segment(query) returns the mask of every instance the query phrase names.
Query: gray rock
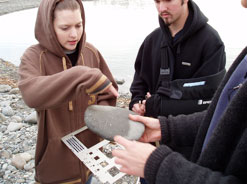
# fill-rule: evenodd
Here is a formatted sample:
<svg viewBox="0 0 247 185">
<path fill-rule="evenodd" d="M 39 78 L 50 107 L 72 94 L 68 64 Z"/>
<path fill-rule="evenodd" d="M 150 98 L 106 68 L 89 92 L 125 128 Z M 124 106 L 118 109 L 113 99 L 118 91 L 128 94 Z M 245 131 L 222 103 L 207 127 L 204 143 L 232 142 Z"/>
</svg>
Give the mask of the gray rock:
<svg viewBox="0 0 247 185">
<path fill-rule="evenodd" d="M 11 164 L 17 168 L 18 169 L 23 169 L 25 164 L 26 164 L 25 158 L 24 160 L 20 155 L 17 155 L 13 157 L 11 161 Z"/>
<path fill-rule="evenodd" d="M 135 121 L 129 120 L 128 115 L 131 114 L 136 114 L 133 112 L 123 108 L 108 106 L 96 105 L 92 105 L 87 108 L 87 109 L 84 116 L 84 120 L 89 129 L 97 134 L 103 138 L 112 141 L 114 136 L 119 135 L 131 140 L 137 140 L 141 137 L 143 133 L 145 128 L 143 124 Z"/>
<path fill-rule="evenodd" d="M 9 159 L 11 156 L 10 152 L 9 152 L 5 150 L 4 150 L 2 151 L 1 152 L 1 158 L 4 158 Z"/>
<path fill-rule="evenodd" d="M 35 110 L 34 112 L 33 112 L 30 114 L 25 118 L 25 122 L 33 124 L 37 123 L 37 115 Z"/>
<path fill-rule="evenodd" d="M 6 163 L 2 165 L 2 170 L 6 171 L 5 170 L 7 169 L 8 165 L 8 164 Z"/>
<path fill-rule="evenodd" d="M 116 83 L 119 85 L 123 85 L 125 82 L 125 80 L 123 79 L 119 79 L 115 78 Z"/>
<path fill-rule="evenodd" d="M 25 184 L 25 179 L 17 179 L 16 183 L 19 184 Z"/>
<path fill-rule="evenodd" d="M 11 103 L 8 99 L 8 101 L 1 101 L 0 103 L 0 107 L 6 107 L 10 106 L 10 102 Z"/>
<path fill-rule="evenodd" d="M 8 85 L 0 85 L 0 93 L 2 93 L 9 92 L 11 89 L 12 88 Z"/>
<path fill-rule="evenodd" d="M 17 88 L 13 88 L 15 89 L 11 89 L 9 93 L 12 94 L 18 94 L 19 93 L 19 89 Z"/>
<path fill-rule="evenodd" d="M 9 165 L 7 169 L 10 171 L 16 171 L 16 168 L 14 166 L 10 165 Z"/>
<path fill-rule="evenodd" d="M 8 126 L 7 130 L 10 132 L 12 132 L 20 129 L 24 126 L 23 125 L 22 123 L 17 123 L 11 122 Z"/>
<path fill-rule="evenodd" d="M 2 113 L 6 116 L 13 116 L 14 114 L 14 113 L 13 109 L 9 106 L 6 107 L 5 106 L 2 110 Z"/>
<path fill-rule="evenodd" d="M 28 171 L 34 168 L 35 164 L 34 165 L 34 161 L 35 160 L 31 161 L 24 165 L 24 169 L 27 171 Z"/>
<path fill-rule="evenodd" d="M 29 153 L 25 152 L 20 154 L 19 154 L 21 158 L 22 158 L 27 162 L 31 160 L 32 158 L 32 157 Z"/>
<path fill-rule="evenodd" d="M 17 122 L 22 122 L 22 118 L 19 116 L 14 116 L 10 118 L 12 119 L 10 120 Z"/>
<path fill-rule="evenodd" d="M 1 112 L 0 115 L 0 123 L 7 120 L 7 119 Z"/>
</svg>

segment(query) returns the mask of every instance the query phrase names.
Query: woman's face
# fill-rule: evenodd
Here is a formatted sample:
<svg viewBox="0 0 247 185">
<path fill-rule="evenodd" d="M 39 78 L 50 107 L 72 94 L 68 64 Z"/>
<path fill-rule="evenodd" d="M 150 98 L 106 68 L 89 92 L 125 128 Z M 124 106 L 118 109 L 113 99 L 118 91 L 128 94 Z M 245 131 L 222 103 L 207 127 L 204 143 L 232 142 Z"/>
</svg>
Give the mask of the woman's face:
<svg viewBox="0 0 247 185">
<path fill-rule="evenodd" d="M 55 16 L 53 24 L 56 35 L 59 42 L 64 49 L 67 50 L 71 51 L 75 49 L 82 36 L 83 31 L 83 27 L 81 13 L 80 9 L 76 9 L 78 10 L 59 10 L 55 11 L 54 16 Z"/>
</svg>

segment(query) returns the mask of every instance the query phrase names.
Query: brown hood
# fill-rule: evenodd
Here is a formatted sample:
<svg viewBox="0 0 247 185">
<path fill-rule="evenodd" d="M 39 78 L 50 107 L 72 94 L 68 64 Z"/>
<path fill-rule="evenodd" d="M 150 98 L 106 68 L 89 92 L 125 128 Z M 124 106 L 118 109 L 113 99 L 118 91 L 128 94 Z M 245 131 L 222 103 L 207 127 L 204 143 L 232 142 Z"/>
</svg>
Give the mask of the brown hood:
<svg viewBox="0 0 247 185">
<path fill-rule="evenodd" d="M 39 7 L 35 26 L 35 37 L 43 47 L 44 47 L 54 54 L 58 56 L 62 57 L 65 55 L 63 49 L 59 43 L 58 39 L 57 39 L 53 25 L 53 18 L 52 20 L 54 10 L 57 2 L 61 1 L 59 0 L 42 0 Z M 79 51 L 81 51 L 85 44 L 86 37 L 85 30 L 85 17 L 84 8 L 82 2 L 83 1 L 78 0 L 77 1 L 80 5 L 81 9 L 81 13 L 83 22 L 83 32 L 81 40 L 78 44 L 79 44 Z"/>
</svg>

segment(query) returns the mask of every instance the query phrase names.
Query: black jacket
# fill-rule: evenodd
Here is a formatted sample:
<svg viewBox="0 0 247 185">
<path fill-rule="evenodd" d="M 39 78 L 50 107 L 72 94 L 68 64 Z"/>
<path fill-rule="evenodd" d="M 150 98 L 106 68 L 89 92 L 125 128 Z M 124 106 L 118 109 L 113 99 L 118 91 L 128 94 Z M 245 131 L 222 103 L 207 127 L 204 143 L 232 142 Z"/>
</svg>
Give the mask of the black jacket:
<svg viewBox="0 0 247 185">
<path fill-rule="evenodd" d="M 178 153 L 173 151 L 166 145 L 162 145 L 153 152 L 148 159 L 145 168 L 145 179 L 150 183 L 179 183 L 183 184 L 192 183 L 200 184 L 207 183 L 211 183 L 215 184 L 220 183 L 247 183 L 247 105 L 247 83 L 245 82 L 232 99 L 218 123 L 206 147 L 202 153 L 202 146 L 219 98 L 222 91 L 225 85 L 238 65 L 247 54 L 247 46 L 233 64 L 220 85 L 207 111 L 200 112 L 185 116 L 184 114 L 176 117 L 160 117 L 161 128 L 162 132 L 162 142 L 165 144 L 169 143 L 170 145 L 179 146 L 194 146 L 190 160 L 186 160 L 183 156 Z"/>
<path fill-rule="evenodd" d="M 130 89 L 132 96 L 129 108 L 132 109 L 133 105 L 139 101 L 144 99 L 147 92 L 154 94 L 157 92 L 160 73 L 160 69 L 162 64 L 161 60 L 169 61 L 170 74 L 169 79 L 171 82 L 176 80 L 187 79 L 195 79 L 201 77 L 206 77 L 217 73 L 225 69 L 225 56 L 224 45 L 216 31 L 211 26 L 207 24 L 208 19 L 203 14 L 195 3 L 190 0 L 189 3 L 189 16 L 182 31 L 180 32 L 181 36 L 175 41 L 173 40 L 168 27 L 164 24 L 163 20 L 159 17 L 160 26 L 149 35 L 146 38 L 140 48 L 135 64 L 135 75 Z M 161 56 L 163 52 L 168 52 L 168 55 L 164 60 Z M 215 91 L 218 84 L 213 90 Z M 203 90 L 199 93 L 203 94 Z M 213 93 L 210 96 L 212 99 Z M 167 95 L 168 99 L 169 95 Z"/>
</svg>

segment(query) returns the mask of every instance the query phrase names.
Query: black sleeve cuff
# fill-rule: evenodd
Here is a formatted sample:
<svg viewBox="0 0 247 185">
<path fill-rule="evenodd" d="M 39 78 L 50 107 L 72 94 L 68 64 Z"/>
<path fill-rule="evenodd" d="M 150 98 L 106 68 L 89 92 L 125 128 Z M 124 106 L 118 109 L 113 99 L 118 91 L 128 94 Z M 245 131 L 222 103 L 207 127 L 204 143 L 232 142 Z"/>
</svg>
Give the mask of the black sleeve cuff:
<svg viewBox="0 0 247 185">
<path fill-rule="evenodd" d="M 159 147 L 149 156 L 149 157 L 146 163 L 144 170 L 144 175 L 145 179 L 148 183 L 153 184 L 155 183 L 157 174 L 161 164 L 164 159 L 172 152 L 167 146 L 163 145 Z"/>
<path fill-rule="evenodd" d="M 161 134 L 161 142 L 162 144 L 166 144 L 166 143 L 170 142 L 171 138 L 169 132 L 168 120 L 167 118 L 163 116 L 159 116 L 158 118 L 160 122 Z"/>
</svg>

